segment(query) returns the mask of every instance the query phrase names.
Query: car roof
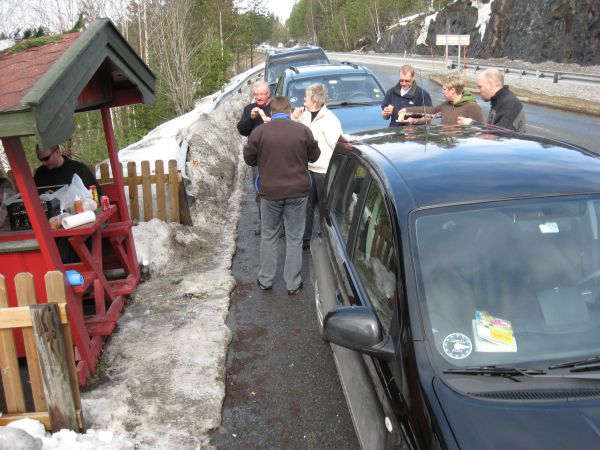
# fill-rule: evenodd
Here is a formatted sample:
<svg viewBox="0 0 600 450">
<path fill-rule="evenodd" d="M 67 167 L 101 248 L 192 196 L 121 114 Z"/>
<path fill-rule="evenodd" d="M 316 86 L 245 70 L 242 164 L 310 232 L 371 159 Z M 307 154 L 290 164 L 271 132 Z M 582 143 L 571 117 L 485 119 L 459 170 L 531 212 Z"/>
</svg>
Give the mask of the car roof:
<svg viewBox="0 0 600 450">
<path fill-rule="evenodd" d="M 490 201 L 524 197 L 600 192 L 600 160 L 598 156 L 584 149 L 559 141 L 485 127 L 441 126 L 391 128 L 361 133 L 354 148 L 375 166 L 389 184 L 396 197 L 402 204 L 396 206 L 406 211 L 417 208 L 462 203 Z"/>
<path fill-rule="evenodd" d="M 305 47 L 299 47 L 280 49 L 276 49 L 272 51 L 267 54 L 267 59 L 274 59 L 283 58 L 295 55 L 304 54 L 311 54 L 313 53 L 324 54 L 324 50 L 320 47 L 316 46 L 307 46 Z"/>
<path fill-rule="evenodd" d="M 325 74 L 343 74 L 360 72 L 372 74 L 372 72 L 366 67 L 351 63 L 341 63 L 339 64 L 321 64 L 302 66 L 293 66 L 293 68 L 287 68 L 284 72 L 286 77 L 297 78 L 308 78 Z"/>
</svg>

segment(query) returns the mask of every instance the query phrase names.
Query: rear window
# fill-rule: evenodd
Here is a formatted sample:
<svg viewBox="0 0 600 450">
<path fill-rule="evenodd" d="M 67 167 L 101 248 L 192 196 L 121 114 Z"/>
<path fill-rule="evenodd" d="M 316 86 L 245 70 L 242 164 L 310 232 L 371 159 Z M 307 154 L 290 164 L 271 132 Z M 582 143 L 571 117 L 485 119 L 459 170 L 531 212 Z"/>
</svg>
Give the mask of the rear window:
<svg viewBox="0 0 600 450">
<path fill-rule="evenodd" d="M 329 64 L 329 61 L 325 54 L 319 52 L 317 53 L 306 53 L 295 56 L 290 56 L 279 58 L 275 56 L 267 61 L 267 69 L 266 78 L 268 83 L 271 84 L 275 83 L 282 72 L 290 66 L 299 66 L 323 64 Z"/>
<path fill-rule="evenodd" d="M 309 78 L 297 79 L 290 82 L 287 88 L 287 94 L 293 107 L 300 106 L 303 104 L 304 94 L 307 87 L 315 83 L 322 83 L 328 88 L 328 97 L 327 106 L 353 103 L 380 103 L 383 99 L 384 94 L 381 87 L 374 77 L 367 73 L 353 73 L 351 74 L 326 74 Z"/>
</svg>

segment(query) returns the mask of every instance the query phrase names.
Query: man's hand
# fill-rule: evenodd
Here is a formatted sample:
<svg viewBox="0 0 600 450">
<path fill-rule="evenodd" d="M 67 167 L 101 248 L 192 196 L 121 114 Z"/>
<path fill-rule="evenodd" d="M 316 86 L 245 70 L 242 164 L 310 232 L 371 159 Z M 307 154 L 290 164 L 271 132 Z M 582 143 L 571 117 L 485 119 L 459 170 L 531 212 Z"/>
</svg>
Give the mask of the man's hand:
<svg viewBox="0 0 600 450">
<path fill-rule="evenodd" d="M 385 119 L 387 119 L 392 115 L 394 107 L 391 104 L 383 108 L 382 113 L 382 117 Z"/>
<path fill-rule="evenodd" d="M 257 117 L 260 113 L 261 109 L 258 107 L 254 107 L 251 111 L 250 116 L 253 120 L 257 118 Z"/>
<path fill-rule="evenodd" d="M 473 121 L 473 119 L 460 116 L 457 119 L 457 124 L 462 125 L 470 125 Z"/>
</svg>

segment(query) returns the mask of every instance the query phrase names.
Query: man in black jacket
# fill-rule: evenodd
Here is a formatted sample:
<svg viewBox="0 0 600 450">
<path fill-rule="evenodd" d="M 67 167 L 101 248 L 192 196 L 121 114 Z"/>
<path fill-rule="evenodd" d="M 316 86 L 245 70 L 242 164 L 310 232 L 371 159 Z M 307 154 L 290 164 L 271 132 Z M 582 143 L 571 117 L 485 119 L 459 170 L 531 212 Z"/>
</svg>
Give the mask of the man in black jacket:
<svg viewBox="0 0 600 450">
<path fill-rule="evenodd" d="M 497 69 L 492 68 L 484 71 L 478 76 L 477 83 L 479 93 L 483 100 L 491 102 L 491 108 L 488 117 L 488 124 L 514 131 L 521 132 L 525 132 L 525 117 L 522 103 L 509 89 L 504 83 L 504 75 Z M 457 123 L 463 125 L 471 124 L 473 120 L 469 118 L 459 117 Z"/>
<path fill-rule="evenodd" d="M 237 125 L 238 132 L 243 136 L 248 137 L 257 127 L 270 120 L 271 112 L 270 93 L 269 84 L 262 80 L 253 83 L 253 96 L 255 101 L 244 108 L 241 118 Z M 259 221 L 261 217 L 260 206 L 260 197 L 257 189 L 255 199 L 257 205 Z M 252 167 L 253 183 L 256 187 L 258 173 L 257 168 Z M 260 228 L 255 230 L 255 234 L 260 234 Z"/>
<path fill-rule="evenodd" d="M 34 180 L 37 187 L 55 187 L 70 184 L 74 174 L 78 175 L 86 187 L 96 186 L 99 195 L 101 195 L 101 189 L 94 175 L 86 165 L 78 161 L 73 160 L 61 154 L 60 147 L 57 145 L 47 149 L 41 149 L 36 146 L 36 153 L 38 160 L 43 164 L 35 171 Z"/>
<path fill-rule="evenodd" d="M 296 295 L 303 286 L 301 275 L 302 265 L 302 241 L 305 224 L 306 207 L 310 184 L 308 169 L 308 162 L 314 162 L 320 157 L 320 149 L 309 128 L 290 119 L 291 105 L 287 97 L 275 97 L 272 102 L 272 120 L 267 124 L 258 128 L 251 134 L 243 151 L 245 162 L 252 167 L 257 166 L 261 175 L 259 193 L 261 197 L 261 231 L 260 268 L 257 281 L 260 288 L 264 290 L 271 289 L 277 266 L 277 235 L 283 221 L 286 231 L 286 254 L 284 268 L 284 277 L 288 295 Z"/>
</svg>

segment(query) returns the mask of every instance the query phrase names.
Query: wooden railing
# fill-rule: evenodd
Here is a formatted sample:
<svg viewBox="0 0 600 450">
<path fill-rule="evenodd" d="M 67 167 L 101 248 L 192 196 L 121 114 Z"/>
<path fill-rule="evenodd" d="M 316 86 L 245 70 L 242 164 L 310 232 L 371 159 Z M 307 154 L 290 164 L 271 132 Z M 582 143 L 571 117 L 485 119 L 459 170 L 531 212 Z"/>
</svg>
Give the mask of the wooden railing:
<svg viewBox="0 0 600 450">
<path fill-rule="evenodd" d="M 66 427 L 75 431 L 84 430 L 84 424 L 75 364 L 73 345 L 67 314 L 64 275 L 59 270 L 46 273 L 45 280 L 48 303 L 37 304 L 33 276 L 28 273 L 19 273 L 14 279 L 19 307 L 9 307 L 5 278 L 0 273 L 0 366 L 2 385 L 6 408 L 0 417 L 0 425 L 6 425 L 12 421 L 24 418 L 31 418 L 42 422 L 47 430 L 56 431 Z M 21 368 L 18 361 L 15 340 L 15 333 L 22 333 L 25 346 L 26 367 Z M 26 383 L 21 382 L 24 375 Z"/>
<path fill-rule="evenodd" d="M 141 175 L 137 175 L 136 162 L 127 162 L 126 173 L 120 163 L 124 185 L 128 187 L 128 197 L 130 219 L 148 221 L 155 218 L 165 221 L 180 223 L 191 225 L 191 221 L 189 217 L 189 211 L 181 174 L 177 170 L 177 164 L 175 160 L 168 160 L 167 173 L 164 169 L 164 164 L 162 160 L 156 160 L 154 166 L 154 175 L 151 174 L 150 161 L 141 161 Z M 100 184 L 107 184 L 112 183 L 108 164 L 104 163 L 100 165 L 100 176 L 98 180 Z"/>
</svg>

